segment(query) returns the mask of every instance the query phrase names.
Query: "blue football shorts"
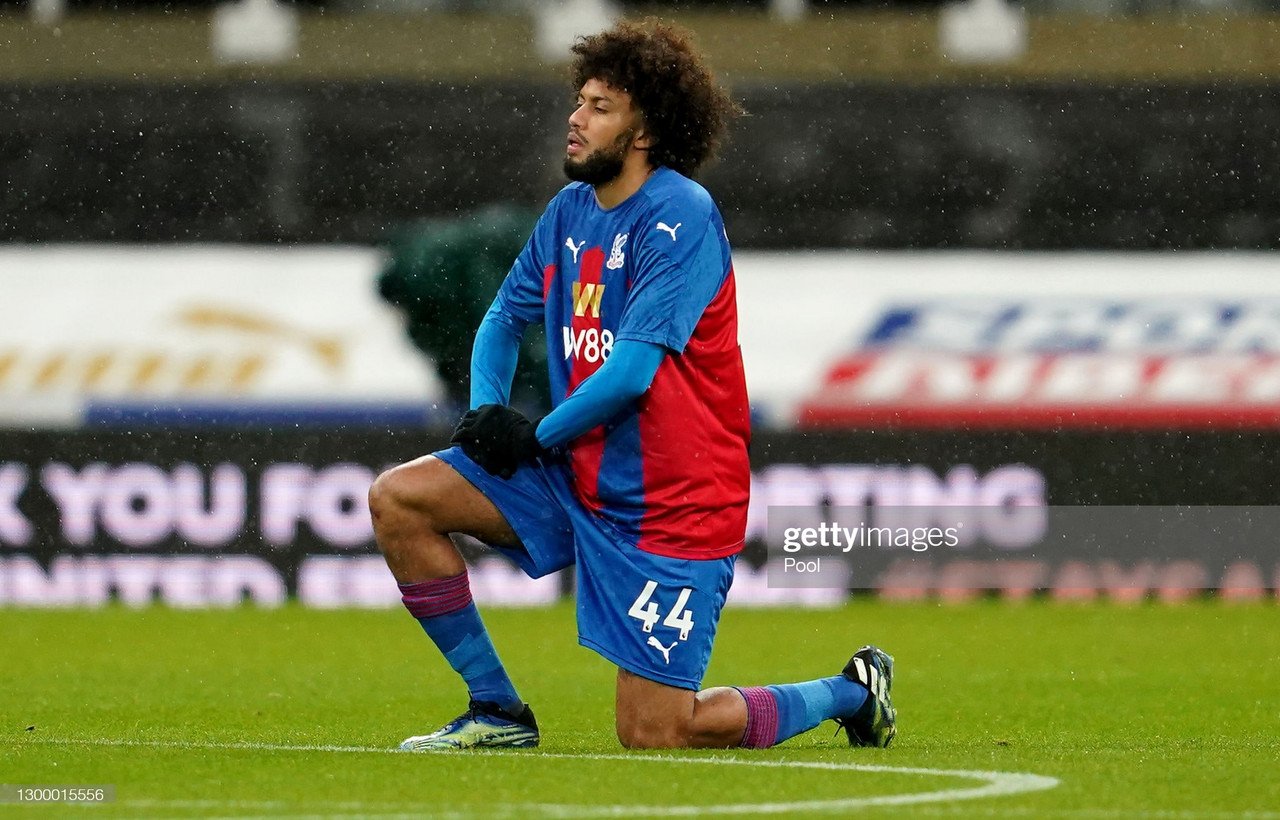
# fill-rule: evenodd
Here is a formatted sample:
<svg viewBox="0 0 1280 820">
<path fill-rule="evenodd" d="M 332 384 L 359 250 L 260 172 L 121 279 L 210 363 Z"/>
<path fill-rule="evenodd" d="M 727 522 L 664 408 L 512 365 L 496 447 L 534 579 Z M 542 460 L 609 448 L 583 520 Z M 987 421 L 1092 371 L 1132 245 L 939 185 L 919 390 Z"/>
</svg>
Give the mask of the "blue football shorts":
<svg viewBox="0 0 1280 820">
<path fill-rule="evenodd" d="M 568 464 L 548 459 L 521 466 L 510 480 L 490 475 L 456 447 L 433 453 L 460 473 L 498 508 L 519 538 L 524 549 L 489 545 L 516 562 L 527 575 L 537 578 L 575 564 L 576 608 L 579 642 L 621 668 L 648 679 L 683 689 L 699 690 L 707 668 L 720 614 L 732 581 L 735 556 L 700 561 L 655 555 L 639 550 L 610 523 L 589 511 L 573 492 Z"/>
</svg>

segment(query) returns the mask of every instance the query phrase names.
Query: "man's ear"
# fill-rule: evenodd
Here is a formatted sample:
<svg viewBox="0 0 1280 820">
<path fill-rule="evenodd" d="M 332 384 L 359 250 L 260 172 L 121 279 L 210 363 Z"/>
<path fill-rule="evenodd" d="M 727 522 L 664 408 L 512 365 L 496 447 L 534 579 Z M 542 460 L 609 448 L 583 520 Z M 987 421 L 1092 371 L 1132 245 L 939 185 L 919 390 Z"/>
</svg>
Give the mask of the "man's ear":
<svg viewBox="0 0 1280 820">
<path fill-rule="evenodd" d="M 646 151 L 650 150 L 657 141 L 651 134 L 647 127 L 642 123 L 632 141 L 632 146 L 639 150 Z"/>
</svg>

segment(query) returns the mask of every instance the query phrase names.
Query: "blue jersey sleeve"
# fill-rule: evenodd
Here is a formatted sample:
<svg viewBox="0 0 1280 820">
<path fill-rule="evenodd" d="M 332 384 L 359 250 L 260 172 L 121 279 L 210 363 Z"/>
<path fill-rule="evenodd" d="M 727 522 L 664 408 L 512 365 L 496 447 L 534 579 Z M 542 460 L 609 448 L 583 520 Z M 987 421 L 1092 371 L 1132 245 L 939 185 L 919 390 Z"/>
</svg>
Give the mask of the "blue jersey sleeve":
<svg viewBox="0 0 1280 820">
<path fill-rule="evenodd" d="M 665 200 L 651 209 L 634 243 L 637 265 L 616 338 L 659 344 L 677 353 L 682 352 L 702 314 L 723 285 L 728 271 L 728 244 L 724 236 L 723 224 L 708 195 L 699 189 L 698 193 Z"/>
<path fill-rule="evenodd" d="M 526 326 L 543 320 L 545 307 L 544 288 L 547 266 L 555 263 L 554 241 L 551 237 L 560 197 L 556 197 L 548 206 L 538 221 L 529 239 L 516 259 L 501 286 L 494 303 L 495 308 Z"/>
<path fill-rule="evenodd" d="M 509 401 L 510 388 L 516 367 L 521 339 L 526 326 L 543 320 L 545 309 L 544 285 L 548 266 L 554 258 L 554 242 L 548 245 L 561 197 L 557 196 L 548 206 L 510 269 L 477 332 L 473 346 L 471 366 L 471 408 L 490 403 L 505 404 Z"/>
<path fill-rule="evenodd" d="M 539 443 L 546 448 L 560 447 L 615 416 L 647 391 L 667 353 L 665 347 L 634 341 L 623 340 L 618 342 L 613 351 L 598 371 L 586 379 L 578 388 L 539 423 L 536 432 Z"/>
<path fill-rule="evenodd" d="M 525 324 L 504 314 L 495 302 L 487 312 L 476 334 L 473 346 L 471 365 L 470 406 L 473 410 L 485 404 L 508 404 L 512 382 L 517 366 L 520 346 Z"/>
</svg>

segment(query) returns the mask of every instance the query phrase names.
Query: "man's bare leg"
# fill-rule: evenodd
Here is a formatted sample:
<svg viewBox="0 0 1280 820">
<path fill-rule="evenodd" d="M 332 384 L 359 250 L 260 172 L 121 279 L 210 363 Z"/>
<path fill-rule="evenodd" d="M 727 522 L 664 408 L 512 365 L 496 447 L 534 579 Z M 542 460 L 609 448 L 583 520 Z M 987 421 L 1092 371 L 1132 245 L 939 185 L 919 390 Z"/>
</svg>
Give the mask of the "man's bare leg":
<svg viewBox="0 0 1280 820">
<path fill-rule="evenodd" d="M 616 727 L 619 740 L 625 748 L 653 749 L 658 748 L 730 748 L 740 745 L 747 720 L 746 701 L 734 687 L 719 687 L 696 692 L 667 685 L 641 677 L 620 668 L 617 677 Z"/>
</svg>

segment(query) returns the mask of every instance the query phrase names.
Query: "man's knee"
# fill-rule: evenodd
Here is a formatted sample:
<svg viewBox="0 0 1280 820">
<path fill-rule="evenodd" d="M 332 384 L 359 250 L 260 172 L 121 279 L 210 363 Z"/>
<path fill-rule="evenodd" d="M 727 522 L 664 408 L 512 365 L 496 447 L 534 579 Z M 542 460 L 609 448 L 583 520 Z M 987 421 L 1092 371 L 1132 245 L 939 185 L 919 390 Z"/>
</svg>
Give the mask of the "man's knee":
<svg viewBox="0 0 1280 820">
<path fill-rule="evenodd" d="M 629 749 L 661 749 L 686 748 L 690 746 L 691 728 L 686 721 L 682 721 L 673 716 L 669 719 L 640 721 L 629 721 L 619 720 L 616 727 L 618 739 L 623 747 Z"/>
<path fill-rule="evenodd" d="M 618 674 L 616 712 L 616 731 L 620 743 L 627 749 L 654 749 L 687 748 L 693 743 L 695 692 L 660 683 L 620 668 Z"/>
<path fill-rule="evenodd" d="M 368 497 L 369 508 L 375 529 L 389 525 L 395 518 L 409 516 L 417 519 L 418 526 L 429 527 L 437 509 L 441 494 L 437 489 L 446 477 L 441 473 L 448 467 L 435 458 L 401 464 L 380 474 L 371 485 Z"/>
</svg>

